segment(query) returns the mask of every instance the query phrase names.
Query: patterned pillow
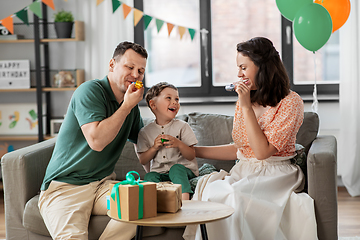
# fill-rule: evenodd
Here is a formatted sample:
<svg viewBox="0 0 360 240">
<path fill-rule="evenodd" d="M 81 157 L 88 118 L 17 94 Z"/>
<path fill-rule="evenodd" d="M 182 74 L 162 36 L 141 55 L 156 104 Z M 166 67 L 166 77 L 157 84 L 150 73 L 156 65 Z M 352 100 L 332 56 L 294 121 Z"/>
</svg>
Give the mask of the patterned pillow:
<svg viewBox="0 0 360 240">
<path fill-rule="evenodd" d="M 292 160 L 293 163 L 298 165 L 302 170 L 305 176 L 307 176 L 307 159 L 305 151 L 305 147 L 299 144 L 295 144 L 296 154 L 297 154 Z"/>
<path fill-rule="evenodd" d="M 199 169 L 199 176 L 198 176 L 194 178 L 190 179 L 190 183 L 192 191 L 195 191 L 196 186 L 199 179 L 203 176 L 207 174 L 209 174 L 215 171 L 217 171 L 215 167 L 215 166 L 212 165 L 208 163 L 204 163 Z"/>
</svg>

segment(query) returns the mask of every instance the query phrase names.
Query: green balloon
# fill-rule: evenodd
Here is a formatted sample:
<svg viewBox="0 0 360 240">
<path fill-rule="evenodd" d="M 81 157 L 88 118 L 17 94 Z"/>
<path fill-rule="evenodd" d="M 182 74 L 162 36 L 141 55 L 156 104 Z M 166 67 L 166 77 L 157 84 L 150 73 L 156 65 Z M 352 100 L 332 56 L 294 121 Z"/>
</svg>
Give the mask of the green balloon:
<svg viewBox="0 0 360 240">
<path fill-rule="evenodd" d="M 299 43 L 305 48 L 310 51 L 314 52 L 318 50 L 327 43 L 330 37 L 332 32 L 332 22 L 331 17 L 328 11 L 321 5 L 315 3 L 311 3 L 301 8 L 297 13 L 294 19 L 293 24 L 294 34 Z"/>
<path fill-rule="evenodd" d="M 281 14 L 286 18 L 291 21 L 293 21 L 297 12 L 304 6 L 310 3 L 313 3 L 313 0 L 276 0 L 276 4 Z"/>
</svg>

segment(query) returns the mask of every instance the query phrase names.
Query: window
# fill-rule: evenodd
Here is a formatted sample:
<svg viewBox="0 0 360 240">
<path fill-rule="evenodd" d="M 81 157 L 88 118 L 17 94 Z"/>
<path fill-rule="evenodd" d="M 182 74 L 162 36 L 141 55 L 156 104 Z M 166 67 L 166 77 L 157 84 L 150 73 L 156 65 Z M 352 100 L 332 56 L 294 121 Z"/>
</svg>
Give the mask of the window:
<svg viewBox="0 0 360 240">
<path fill-rule="evenodd" d="M 339 69 L 339 38 L 338 33 L 334 33 L 326 45 L 314 54 L 302 47 L 293 36 L 291 22 L 282 17 L 276 5 L 276 1 L 270 0 L 174 0 L 170 1 L 164 0 L 147 0 L 145 1 L 134 1 L 134 7 L 140 9 L 153 18 L 145 31 L 143 20 L 135 28 L 135 41 L 145 46 L 149 53 L 149 57 L 145 79 L 145 86 L 149 87 L 160 81 L 166 81 L 178 86 L 181 97 L 218 96 L 236 96 L 235 92 L 229 93 L 224 90 L 224 86 L 237 80 L 236 51 L 236 44 L 257 36 L 262 36 L 270 38 L 281 55 L 290 77 L 292 89 L 302 94 L 311 94 L 313 90 L 313 82 L 317 81 L 319 93 L 337 93 L 338 89 Z M 186 32 L 180 40 L 178 26 L 195 29 L 196 33 L 193 39 Z M 154 18 L 163 20 L 164 23 L 159 32 Z M 174 28 L 169 35 L 166 22 L 174 24 Z M 208 30 L 208 34 L 199 33 L 204 29 Z M 313 63 L 316 62 L 316 69 Z"/>
</svg>

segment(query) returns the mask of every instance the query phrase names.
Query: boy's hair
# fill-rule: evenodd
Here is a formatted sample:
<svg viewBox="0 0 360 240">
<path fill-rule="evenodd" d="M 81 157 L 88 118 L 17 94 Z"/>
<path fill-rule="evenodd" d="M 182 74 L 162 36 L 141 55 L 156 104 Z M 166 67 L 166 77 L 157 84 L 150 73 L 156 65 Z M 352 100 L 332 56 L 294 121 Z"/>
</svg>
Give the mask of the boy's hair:
<svg viewBox="0 0 360 240">
<path fill-rule="evenodd" d="M 124 42 L 119 43 L 114 51 L 113 56 L 114 59 L 118 57 L 121 57 L 128 49 L 132 49 L 133 50 L 137 53 L 141 55 L 143 57 L 147 59 L 148 55 L 148 54 L 145 48 L 144 48 L 140 45 L 136 43 L 126 41 Z"/>
<path fill-rule="evenodd" d="M 148 107 L 150 108 L 150 103 L 149 105 L 150 100 L 158 96 L 163 90 L 164 89 L 169 87 L 170 88 L 175 89 L 173 90 L 178 90 L 175 86 L 166 82 L 159 82 L 159 83 L 152 86 L 147 92 L 145 96 L 145 99 Z"/>
</svg>

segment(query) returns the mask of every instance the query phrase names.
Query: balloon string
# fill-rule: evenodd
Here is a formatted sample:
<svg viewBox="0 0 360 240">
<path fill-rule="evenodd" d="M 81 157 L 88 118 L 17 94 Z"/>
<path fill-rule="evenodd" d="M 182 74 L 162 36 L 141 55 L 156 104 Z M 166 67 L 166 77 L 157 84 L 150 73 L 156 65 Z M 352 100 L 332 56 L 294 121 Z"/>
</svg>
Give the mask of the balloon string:
<svg viewBox="0 0 360 240">
<path fill-rule="evenodd" d="M 315 78 L 314 83 L 313 96 L 312 111 L 317 113 L 318 109 L 318 103 L 317 94 L 317 90 L 316 73 L 316 59 L 315 52 L 313 52 L 314 66 Z"/>
</svg>

